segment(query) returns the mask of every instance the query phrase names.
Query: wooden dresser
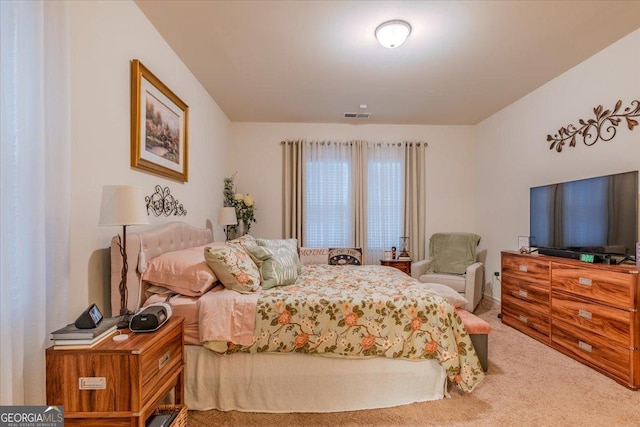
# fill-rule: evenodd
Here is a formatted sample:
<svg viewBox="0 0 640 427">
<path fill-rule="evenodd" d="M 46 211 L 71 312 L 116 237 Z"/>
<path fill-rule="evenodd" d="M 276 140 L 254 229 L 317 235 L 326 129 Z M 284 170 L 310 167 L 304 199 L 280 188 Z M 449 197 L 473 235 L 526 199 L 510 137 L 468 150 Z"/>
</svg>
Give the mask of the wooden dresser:
<svg viewBox="0 0 640 427">
<path fill-rule="evenodd" d="M 591 264 L 569 259 L 540 255 L 531 255 L 514 252 L 502 252 L 502 322 L 601 372 L 631 389 L 640 389 L 640 282 L 637 269 L 632 265 L 617 265 Z"/>
<path fill-rule="evenodd" d="M 144 426 L 147 419 L 171 389 L 175 389 L 175 404 L 183 403 L 183 317 L 173 317 L 158 330 L 150 333 L 133 333 L 127 329 L 122 331 L 130 336 L 128 340 L 116 342 L 109 338 L 91 349 L 69 350 L 54 350 L 52 346 L 46 350 L 46 396 L 48 405 L 64 405 L 66 426 Z"/>
</svg>

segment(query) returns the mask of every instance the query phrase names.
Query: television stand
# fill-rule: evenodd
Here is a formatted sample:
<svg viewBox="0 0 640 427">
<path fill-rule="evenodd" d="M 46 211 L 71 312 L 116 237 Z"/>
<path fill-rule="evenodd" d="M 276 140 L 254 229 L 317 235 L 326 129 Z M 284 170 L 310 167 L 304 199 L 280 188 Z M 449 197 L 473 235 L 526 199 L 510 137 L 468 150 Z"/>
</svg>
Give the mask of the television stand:
<svg viewBox="0 0 640 427">
<path fill-rule="evenodd" d="M 592 264 L 571 259 L 524 254 L 504 250 L 501 254 L 501 305 L 502 323 L 512 327 L 529 336 L 602 373 L 633 390 L 640 390 L 640 297 L 640 271 L 635 266 L 623 265 Z"/>
</svg>

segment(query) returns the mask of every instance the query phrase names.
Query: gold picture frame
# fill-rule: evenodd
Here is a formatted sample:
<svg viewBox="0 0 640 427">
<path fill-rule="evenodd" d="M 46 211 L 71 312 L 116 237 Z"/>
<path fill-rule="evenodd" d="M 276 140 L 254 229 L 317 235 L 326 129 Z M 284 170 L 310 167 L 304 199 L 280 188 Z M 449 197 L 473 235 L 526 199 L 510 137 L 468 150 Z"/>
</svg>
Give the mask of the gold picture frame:
<svg viewBox="0 0 640 427">
<path fill-rule="evenodd" d="M 188 106 L 137 59 L 131 61 L 131 166 L 136 168 L 182 182 L 188 182 Z"/>
</svg>

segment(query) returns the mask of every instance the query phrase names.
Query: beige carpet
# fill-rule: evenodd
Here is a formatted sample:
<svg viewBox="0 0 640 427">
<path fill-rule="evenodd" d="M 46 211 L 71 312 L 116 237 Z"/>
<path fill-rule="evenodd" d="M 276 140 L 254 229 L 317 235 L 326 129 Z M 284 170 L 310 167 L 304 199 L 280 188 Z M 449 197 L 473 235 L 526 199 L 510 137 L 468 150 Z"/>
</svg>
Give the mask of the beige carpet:
<svg viewBox="0 0 640 427">
<path fill-rule="evenodd" d="M 483 301 L 475 313 L 491 323 L 493 330 L 489 338 L 489 373 L 473 393 L 466 395 L 450 386 L 451 398 L 385 409 L 325 414 L 272 414 L 208 411 L 189 411 L 189 427 L 212 426 L 582 426 L 640 426 L 640 392 L 631 391 L 610 379 L 501 323 L 497 316 L 500 307 L 490 301 Z"/>
</svg>

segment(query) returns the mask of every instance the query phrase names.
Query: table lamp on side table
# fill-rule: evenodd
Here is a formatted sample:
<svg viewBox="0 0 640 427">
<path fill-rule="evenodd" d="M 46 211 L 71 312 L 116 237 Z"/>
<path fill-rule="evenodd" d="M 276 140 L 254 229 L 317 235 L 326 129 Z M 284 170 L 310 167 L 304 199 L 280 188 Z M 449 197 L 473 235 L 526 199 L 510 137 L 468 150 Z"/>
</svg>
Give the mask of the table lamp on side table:
<svg viewBox="0 0 640 427">
<path fill-rule="evenodd" d="M 237 225 L 238 223 L 235 208 L 233 207 L 223 207 L 219 209 L 218 216 L 218 224 L 225 226 L 226 240 L 229 240 L 229 232 L 230 226 Z"/>
<path fill-rule="evenodd" d="M 129 318 L 133 313 L 127 307 L 128 298 L 127 281 L 128 266 L 127 262 L 126 241 L 126 227 L 130 225 L 144 225 L 149 224 L 149 220 L 145 204 L 143 189 L 140 187 L 121 185 L 103 186 L 99 225 L 102 226 L 123 226 L 122 239 L 118 234 L 118 243 L 123 261 L 123 265 L 119 287 L 121 307 L 120 308 L 120 315 L 122 318 L 118 324 L 118 328 L 128 328 Z"/>
</svg>

